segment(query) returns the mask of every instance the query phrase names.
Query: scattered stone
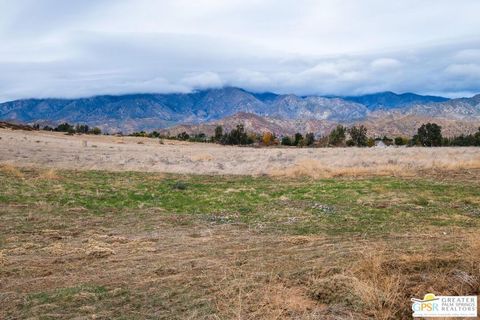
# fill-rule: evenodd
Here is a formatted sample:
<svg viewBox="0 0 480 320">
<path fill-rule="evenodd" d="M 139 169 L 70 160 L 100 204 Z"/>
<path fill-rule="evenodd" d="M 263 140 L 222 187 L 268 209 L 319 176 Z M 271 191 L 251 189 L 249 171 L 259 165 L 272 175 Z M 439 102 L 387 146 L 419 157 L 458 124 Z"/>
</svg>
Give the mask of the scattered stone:
<svg viewBox="0 0 480 320">
<path fill-rule="evenodd" d="M 335 208 L 331 206 L 319 203 L 314 203 L 313 207 L 311 208 L 319 211 L 324 214 L 334 214 L 335 212 Z"/>
</svg>

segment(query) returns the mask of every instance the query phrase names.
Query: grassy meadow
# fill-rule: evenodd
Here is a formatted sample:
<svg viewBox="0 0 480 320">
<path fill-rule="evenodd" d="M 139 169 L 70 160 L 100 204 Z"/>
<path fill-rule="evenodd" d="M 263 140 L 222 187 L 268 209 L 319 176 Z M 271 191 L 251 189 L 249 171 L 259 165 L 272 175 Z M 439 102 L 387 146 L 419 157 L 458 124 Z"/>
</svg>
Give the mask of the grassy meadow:
<svg viewBox="0 0 480 320">
<path fill-rule="evenodd" d="M 4 165 L 0 170 L 0 318 L 65 319 L 284 319 L 396 319 L 410 316 L 410 297 L 423 297 L 427 291 L 439 294 L 478 294 L 480 290 L 480 178 L 480 172 L 474 170 L 407 177 L 377 177 L 314 179 L 305 177 L 233 176 L 217 176 L 124 172 L 23 169 Z"/>
</svg>

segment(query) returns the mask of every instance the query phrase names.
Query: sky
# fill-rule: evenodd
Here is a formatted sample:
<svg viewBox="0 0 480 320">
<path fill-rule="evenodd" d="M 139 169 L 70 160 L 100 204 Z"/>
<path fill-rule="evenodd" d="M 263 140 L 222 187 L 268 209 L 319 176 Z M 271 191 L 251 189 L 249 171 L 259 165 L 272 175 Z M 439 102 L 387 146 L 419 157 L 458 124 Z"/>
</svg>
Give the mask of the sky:
<svg viewBox="0 0 480 320">
<path fill-rule="evenodd" d="M 480 0 L 182 0 L 88 0 L 76 1 L 54 0 L 0 0 L 0 101 L 34 97 L 82 97 L 104 94 L 188 92 L 201 89 L 234 86 L 257 92 L 292 93 L 302 95 L 355 95 L 385 91 L 441 95 L 450 97 L 471 96 L 480 92 Z"/>
</svg>

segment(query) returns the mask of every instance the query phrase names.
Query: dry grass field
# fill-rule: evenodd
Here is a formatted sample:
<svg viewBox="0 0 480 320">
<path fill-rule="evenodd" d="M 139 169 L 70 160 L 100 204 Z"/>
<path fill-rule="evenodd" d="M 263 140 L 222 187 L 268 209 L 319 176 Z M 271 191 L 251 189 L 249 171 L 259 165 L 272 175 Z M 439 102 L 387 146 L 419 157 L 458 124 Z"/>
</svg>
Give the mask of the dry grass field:
<svg viewBox="0 0 480 320">
<path fill-rule="evenodd" d="M 475 295 L 480 293 L 480 152 L 479 148 L 293 149 L 259 149 L 165 142 L 161 145 L 157 140 L 136 138 L 67 136 L 57 134 L 2 130 L 0 136 L 0 319 L 407 319 L 411 316 L 410 297 L 423 297 L 424 293 Z"/>
<path fill-rule="evenodd" d="M 15 131 L 0 129 L 0 164 L 12 164 L 16 166 L 45 167 L 61 169 L 156 172 L 190 174 L 248 175 L 299 176 L 310 176 L 316 178 L 325 178 L 341 176 L 413 176 L 419 172 L 430 173 L 440 171 L 471 169 L 480 169 L 480 152 L 478 148 L 319 148 L 256 148 L 223 146 L 215 144 L 202 144 L 164 140 L 162 144 L 156 139 L 129 137 L 95 136 L 70 136 L 60 133 L 29 131 Z"/>
</svg>

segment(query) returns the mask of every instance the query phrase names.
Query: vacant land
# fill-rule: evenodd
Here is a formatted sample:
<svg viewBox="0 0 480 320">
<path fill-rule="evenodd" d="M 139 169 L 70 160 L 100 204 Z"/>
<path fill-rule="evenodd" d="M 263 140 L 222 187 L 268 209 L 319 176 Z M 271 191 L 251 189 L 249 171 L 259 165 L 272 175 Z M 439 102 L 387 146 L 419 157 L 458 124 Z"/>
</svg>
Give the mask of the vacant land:
<svg viewBox="0 0 480 320">
<path fill-rule="evenodd" d="M 466 169 L 480 169 L 480 148 L 337 148 L 318 149 L 284 148 L 247 148 L 171 141 L 165 140 L 163 145 L 158 139 L 123 137 L 95 136 L 70 136 L 60 133 L 16 131 L 0 129 L 0 164 L 11 164 L 23 166 L 37 166 L 66 169 L 153 172 L 236 175 L 309 176 L 316 178 L 324 178 L 340 176 L 366 176 L 377 175 L 412 176 L 422 172 L 429 175 L 438 171 Z"/>
<path fill-rule="evenodd" d="M 410 297 L 421 297 L 427 292 L 446 294 L 478 294 L 480 287 L 480 234 L 480 171 L 460 172 L 456 177 L 430 178 L 341 178 L 331 179 L 212 176 L 90 171 L 55 171 L 48 169 L 18 169 L 12 166 L 3 166 L 0 172 L 0 264 L 0 319 L 20 318 L 175 319 L 267 319 L 290 318 L 313 319 L 396 319 L 410 316 Z"/>
<path fill-rule="evenodd" d="M 479 150 L 475 148 L 442 149 L 261 149 L 181 144 L 159 144 L 158 140 L 132 138 L 67 136 L 57 134 L 4 130 L 0 134 L 0 319 L 372 319 L 401 319 L 410 317 L 410 299 L 426 293 L 480 295 L 480 187 Z"/>
</svg>

